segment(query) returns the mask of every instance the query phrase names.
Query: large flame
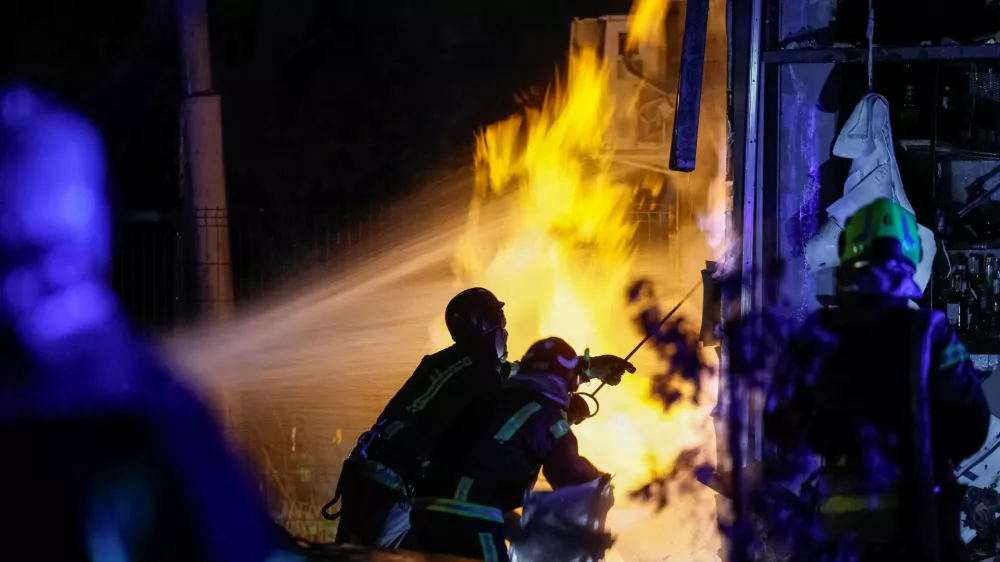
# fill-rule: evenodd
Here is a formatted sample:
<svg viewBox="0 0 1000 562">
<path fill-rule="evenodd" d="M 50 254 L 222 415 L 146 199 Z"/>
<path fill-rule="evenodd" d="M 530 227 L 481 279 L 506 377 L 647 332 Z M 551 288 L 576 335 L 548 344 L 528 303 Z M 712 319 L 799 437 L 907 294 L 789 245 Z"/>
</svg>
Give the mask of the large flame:
<svg viewBox="0 0 1000 562">
<path fill-rule="evenodd" d="M 583 48 L 571 54 L 566 83 L 557 82 L 548 92 L 542 105 L 486 128 L 478 134 L 475 160 L 477 181 L 467 228 L 454 261 L 460 287 L 485 286 L 507 303 L 510 357 L 517 358 L 539 338 L 558 334 L 582 353 L 588 346 L 594 354 L 626 354 L 640 339 L 625 298 L 628 285 L 637 277 L 633 202 L 642 186 L 625 184 L 615 176 L 613 135 L 609 134 L 617 103 L 608 84 L 609 67 L 593 49 Z M 662 403 L 651 398 L 648 377 L 664 369 L 651 349 L 643 349 L 632 359 L 641 374 L 626 378 L 619 387 L 602 390 L 600 415 L 574 428 L 584 454 L 602 469 L 614 474 L 619 498 L 609 521 L 614 531 L 645 548 L 609 553 L 609 559 L 662 559 L 662 555 L 680 555 L 686 560 L 713 560 L 718 547 L 712 495 L 704 489 L 690 491 L 656 519 L 649 508 L 630 503 L 624 495 L 670 467 L 681 451 L 701 447 L 709 461 L 714 460 L 714 434 L 709 414 L 715 395 L 697 405 L 685 404 L 665 412 Z M 691 219 L 681 261 L 699 263 L 717 256 L 725 226 L 720 173 L 713 167 L 713 196 L 701 200 L 701 213 Z M 654 41 L 662 36 L 667 0 L 639 0 L 633 11 L 632 42 Z M 483 213 L 497 214 L 506 227 L 499 235 L 480 231 Z M 432 345 L 439 347 L 451 343 L 440 317 L 432 328 Z M 698 278 L 700 267 L 692 267 L 672 281 L 684 285 Z M 681 310 L 689 316 L 699 317 L 700 297 Z M 680 297 L 688 287 L 671 286 Z M 687 197 L 693 189 L 680 189 L 678 197 Z"/>
<path fill-rule="evenodd" d="M 460 278 L 486 285 L 506 302 L 511 335 L 510 347 L 515 356 L 543 334 L 557 334 L 576 346 L 596 345 L 610 320 L 624 328 L 630 321 L 620 313 L 633 259 L 631 243 L 635 225 L 628 212 L 636 189 L 614 180 L 611 153 L 604 149 L 614 102 L 607 88 L 607 70 L 593 50 L 586 50 L 573 58 L 565 88 L 558 85 L 550 92 L 540 110 L 532 109 L 486 129 L 479 135 L 476 154 L 477 194 L 473 202 L 473 217 L 456 260 Z M 490 195 L 512 194 L 499 212 L 510 213 L 500 240 L 490 244 L 476 228 L 478 213 Z M 483 248 L 497 247 L 495 253 Z"/>
<path fill-rule="evenodd" d="M 663 0 L 636 0 L 632 7 L 631 17 L 627 39 L 627 49 L 636 50 L 641 45 L 664 46 L 666 42 L 665 29 L 666 18 L 670 2 Z"/>
</svg>

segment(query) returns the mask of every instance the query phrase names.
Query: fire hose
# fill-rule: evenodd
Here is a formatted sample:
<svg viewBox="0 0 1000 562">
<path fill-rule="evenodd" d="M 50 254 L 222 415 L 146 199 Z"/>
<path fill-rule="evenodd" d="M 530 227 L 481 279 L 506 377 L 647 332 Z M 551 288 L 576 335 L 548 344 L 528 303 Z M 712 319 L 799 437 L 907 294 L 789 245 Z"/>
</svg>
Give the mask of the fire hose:
<svg viewBox="0 0 1000 562">
<path fill-rule="evenodd" d="M 658 332 L 680 308 L 697 290 L 703 284 L 700 279 L 685 296 L 680 299 L 677 303 L 662 319 L 654 329 L 647 329 L 647 333 L 643 339 L 622 359 L 627 363 L 647 342 L 652 337 L 654 333 Z M 577 395 L 589 398 L 595 403 L 595 410 L 586 417 L 589 418 L 596 416 L 600 409 L 599 401 L 596 398 L 596 394 L 607 384 L 604 380 L 593 392 L 589 393 L 579 392 Z"/>
</svg>

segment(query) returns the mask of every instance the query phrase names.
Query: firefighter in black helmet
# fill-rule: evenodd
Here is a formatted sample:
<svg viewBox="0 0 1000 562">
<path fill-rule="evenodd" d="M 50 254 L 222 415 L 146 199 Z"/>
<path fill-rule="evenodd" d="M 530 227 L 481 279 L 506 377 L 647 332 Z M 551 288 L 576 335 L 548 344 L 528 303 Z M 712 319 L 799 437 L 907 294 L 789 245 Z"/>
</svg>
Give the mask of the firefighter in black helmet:
<svg viewBox="0 0 1000 562">
<path fill-rule="evenodd" d="M 497 393 L 516 366 L 507 363 L 507 334 L 503 303 L 491 292 L 482 288 L 471 288 L 456 295 L 446 306 L 446 323 L 455 344 L 424 358 L 411 376 L 386 406 L 373 427 L 361 436 L 357 446 L 344 465 L 338 488 L 342 503 L 336 542 L 369 546 L 398 547 L 409 528 L 411 488 L 420 476 L 428 454 L 455 418 L 468 404 Z M 630 364 L 611 355 L 593 359 L 592 375 L 613 385 L 618 383 L 625 370 L 635 371 Z"/>
<path fill-rule="evenodd" d="M 522 360 L 517 374 L 507 381 L 501 392 L 471 405 L 452 424 L 446 439 L 441 439 L 433 450 L 425 478 L 418 484 L 413 502 L 412 529 L 407 544 L 424 551 L 490 561 L 507 561 L 503 514 L 522 506 L 525 494 L 532 489 L 541 471 L 552 488 L 586 483 L 607 476 L 578 453 L 577 442 L 567 419 L 571 396 L 581 382 L 581 359 L 569 344 L 559 338 L 549 337 L 533 344 Z"/>
<path fill-rule="evenodd" d="M 508 333 L 506 329 L 506 319 L 503 311 L 504 303 L 499 301 L 493 293 L 483 288 L 472 288 L 458 294 L 448 304 L 445 311 L 446 327 L 456 344 L 468 346 L 472 350 L 490 357 L 494 356 L 502 363 L 506 361 Z"/>
</svg>

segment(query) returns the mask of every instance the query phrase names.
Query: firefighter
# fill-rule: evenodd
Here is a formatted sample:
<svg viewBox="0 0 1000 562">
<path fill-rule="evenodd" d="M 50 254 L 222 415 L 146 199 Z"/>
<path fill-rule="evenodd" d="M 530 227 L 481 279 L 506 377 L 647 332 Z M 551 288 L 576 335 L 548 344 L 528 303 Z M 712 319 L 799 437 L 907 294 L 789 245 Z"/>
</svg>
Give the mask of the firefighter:
<svg viewBox="0 0 1000 562">
<path fill-rule="evenodd" d="M 406 545 L 424 551 L 490 561 L 508 561 L 505 543 L 504 514 L 522 506 L 525 494 L 533 488 L 540 471 L 553 488 L 585 483 L 600 478 L 610 478 L 578 453 L 577 443 L 568 418 L 571 396 L 580 384 L 580 359 L 570 345 L 558 338 L 548 338 L 533 344 L 521 361 L 518 373 L 507 382 L 501 392 L 469 407 L 456 421 L 431 455 L 427 473 L 416 491 L 411 519 L 414 526 Z"/>
<path fill-rule="evenodd" d="M 836 542 L 849 537 L 864 556 L 894 559 L 913 543 L 912 494 L 901 492 L 917 480 L 914 465 L 914 417 L 910 403 L 912 346 L 920 345 L 929 361 L 928 388 L 930 433 L 941 561 L 962 560 L 959 515 L 963 493 L 952 474 L 955 465 L 981 448 L 989 428 L 990 411 L 966 349 L 939 311 L 912 307 L 909 302 L 922 296 L 912 277 L 923 256 L 915 217 L 888 199 L 879 199 L 857 211 L 847 222 L 840 241 L 836 307 L 816 311 L 792 335 L 769 390 L 764 422 L 765 437 L 787 455 L 807 451 L 820 457 L 822 466 L 816 474 L 819 520 L 828 537 Z M 914 326 L 929 326 L 920 340 L 914 337 Z"/>
<path fill-rule="evenodd" d="M 504 305 L 494 294 L 483 288 L 471 288 L 456 295 L 448 304 L 445 311 L 446 323 L 454 345 L 424 358 L 415 371 L 387 405 L 372 428 L 360 436 L 357 446 L 344 464 L 335 498 L 324 509 L 324 517 L 333 518 L 326 512 L 340 497 L 341 505 L 336 543 L 392 548 L 399 547 L 409 527 L 410 492 L 420 475 L 427 455 L 458 414 L 470 403 L 498 392 L 517 364 L 507 362 L 507 333 Z M 630 364 L 614 356 L 607 355 L 593 358 L 592 377 L 617 385 L 626 370 L 635 371 Z"/>
<path fill-rule="evenodd" d="M 16 508 L 0 527 L 0 557 L 9 560 L 167 560 L 261 562 L 273 554 L 271 529 L 249 478 L 229 454 L 222 434 L 205 405 L 164 366 L 147 343 L 132 331 L 106 277 L 111 253 L 110 211 L 104 191 L 104 154 L 99 134 L 91 123 L 29 87 L 13 86 L 0 90 L 0 288 L 0 442 L 9 455 L 2 469 L 5 501 Z"/>
</svg>

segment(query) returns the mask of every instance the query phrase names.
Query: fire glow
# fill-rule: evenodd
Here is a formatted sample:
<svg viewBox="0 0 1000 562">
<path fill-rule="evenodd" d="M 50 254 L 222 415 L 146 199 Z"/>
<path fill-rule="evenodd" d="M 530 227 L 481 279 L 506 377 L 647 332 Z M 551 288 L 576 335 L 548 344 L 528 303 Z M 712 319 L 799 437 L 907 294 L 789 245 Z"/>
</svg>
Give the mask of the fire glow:
<svg viewBox="0 0 1000 562">
<path fill-rule="evenodd" d="M 511 359 L 517 359 L 533 341 L 548 335 L 562 336 L 578 350 L 624 355 L 643 337 L 633 326 L 637 312 L 626 302 L 626 289 L 639 277 L 655 278 L 666 311 L 695 284 L 706 259 L 720 259 L 725 249 L 725 79 L 724 2 L 713 0 L 710 49 L 719 57 L 705 76 L 697 169 L 691 175 L 622 179 L 611 132 L 616 108 L 632 111 L 634 99 L 616 99 L 607 82 L 614 69 L 592 49 L 573 52 L 565 80 L 556 82 L 541 105 L 482 130 L 477 136 L 474 182 L 463 173 L 414 195 L 402 214 L 417 223 L 358 261 L 315 272 L 317 280 L 297 291 L 283 291 L 229 322 L 191 327 L 164 340 L 173 362 L 205 389 L 233 389 L 243 393 L 249 447 L 256 455 L 265 438 L 255 432 L 280 418 L 323 438 L 324 474 L 309 486 L 286 484 L 283 489 L 302 489 L 303 497 L 287 497 L 275 519 L 290 527 L 330 498 L 342 458 L 412 371 L 422 352 L 434 352 L 452 344 L 439 314 L 457 290 L 476 285 L 489 288 L 507 303 Z M 716 395 L 715 379 L 705 382 L 700 406 L 684 403 L 665 413 L 662 402 L 650 396 L 650 377 L 666 369 L 652 347 L 644 347 L 633 359 L 639 373 L 600 393 L 601 413 L 574 428 L 586 456 L 615 476 L 616 500 L 608 525 L 619 538 L 608 561 L 682 560 L 695 562 L 719 559 L 713 492 L 699 485 L 686 489 L 679 483 L 666 510 L 655 514 L 653 505 L 629 501 L 628 492 L 669 471 L 679 453 L 696 447 L 709 464 L 715 459 L 715 435 L 710 414 Z M 659 212 L 681 218 L 667 248 L 647 265 L 649 248 L 637 243 L 636 194 L 667 203 Z M 665 0 L 642 0 L 633 9 L 631 35 L 642 44 L 666 44 L 663 28 L 652 15 L 667 13 Z M 701 313 L 699 293 L 678 312 L 695 325 Z M 330 539 L 296 526 L 292 530 L 314 540 Z M 473 184 L 472 206 L 467 210 L 461 197 Z M 287 477 L 276 468 L 265 473 L 271 482 Z M 651 25 L 640 32 L 634 23 L 645 16 Z M 309 445 L 301 434 L 294 440 L 299 451 Z"/>
<path fill-rule="evenodd" d="M 571 54 L 565 83 L 556 82 L 541 104 L 486 128 L 477 135 L 475 192 L 465 233 L 459 242 L 453 265 L 458 287 L 485 286 L 506 302 L 511 359 L 517 359 L 533 341 L 549 335 L 561 336 L 582 353 L 588 346 L 593 354 L 626 354 L 642 336 L 633 327 L 634 314 L 624 296 L 637 275 L 633 206 L 637 194 L 650 185 L 648 177 L 637 186 L 621 182 L 615 173 L 615 148 L 610 130 L 617 102 L 608 86 L 609 67 L 593 49 L 583 48 Z M 682 555 L 684 560 L 716 560 L 718 543 L 713 495 L 703 488 L 689 489 L 654 518 L 651 507 L 630 502 L 625 496 L 654 476 L 670 469 L 681 452 L 698 448 L 708 463 L 715 460 L 715 437 L 710 415 L 717 391 L 714 379 L 704 386 L 700 406 L 687 401 L 665 413 L 662 403 L 651 397 L 648 376 L 664 371 L 660 358 L 644 347 L 633 359 L 640 373 L 601 393 L 601 414 L 573 428 L 581 442 L 581 451 L 601 469 L 615 474 L 616 506 L 609 517 L 609 526 L 620 538 L 608 560 L 643 560 Z M 705 209 L 680 239 L 688 257 L 695 247 L 703 248 L 695 263 L 718 258 L 723 245 L 725 217 L 720 177 L 700 188 L 710 192 Z M 633 25 L 640 24 L 630 35 L 629 42 L 662 44 L 667 0 L 639 0 L 633 8 Z M 502 213 L 504 230 L 487 235 L 479 231 L 485 213 Z M 449 343 L 442 317 L 431 326 L 432 344 L 436 349 Z M 700 317 L 699 302 L 692 302 L 680 311 L 693 321 Z M 654 180 L 653 198 L 660 183 Z"/>
</svg>

